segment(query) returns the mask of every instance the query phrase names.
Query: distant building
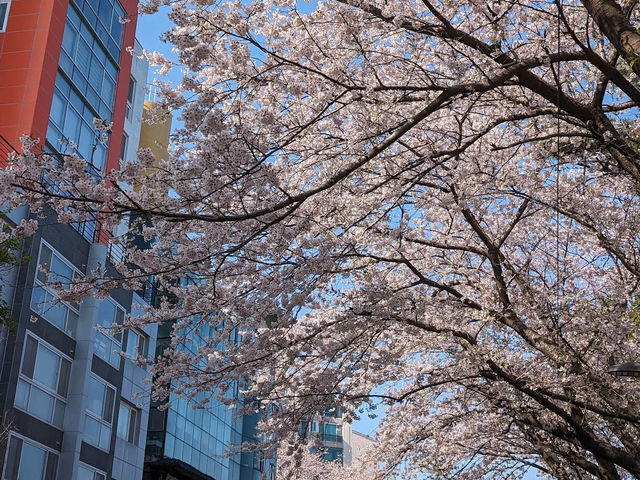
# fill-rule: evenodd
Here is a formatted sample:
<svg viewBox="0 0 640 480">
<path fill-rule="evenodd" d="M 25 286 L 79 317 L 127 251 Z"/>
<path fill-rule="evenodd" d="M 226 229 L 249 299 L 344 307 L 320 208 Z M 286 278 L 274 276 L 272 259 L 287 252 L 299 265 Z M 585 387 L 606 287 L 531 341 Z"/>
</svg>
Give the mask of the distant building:
<svg viewBox="0 0 640 480">
<path fill-rule="evenodd" d="M 204 393 L 200 393 L 191 399 L 173 394 L 169 397 L 170 407 L 162 410 L 162 404 L 152 404 L 148 433 L 144 480 L 271 480 L 275 478 L 275 458 L 266 458 L 258 452 L 248 452 L 230 456 L 224 455 L 230 446 L 255 441 L 257 415 L 237 416 L 224 404 L 214 399 L 204 408 L 194 409 L 192 405 L 206 398 Z M 213 335 L 208 326 L 202 326 L 199 335 L 191 334 L 190 338 L 194 343 L 181 346 L 195 354 L 197 347 L 208 336 Z M 159 351 L 169 344 L 171 325 L 163 324 L 159 330 L 157 347 Z M 240 398 L 237 385 L 229 392 L 230 398 Z"/>
<path fill-rule="evenodd" d="M 341 408 L 327 408 L 322 414 L 315 414 L 310 421 L 303 422 L 300 427 L 300 436 L 304 438 L 314 435 L 321 441 L 322 446 L 320 452 L 324 460 L 338 462 L 348 466 L 357 466 L 366 462 L 364 455 L 369 448 L 375 443 L 375 439 L 369 436 L 353 430 L 351 423 L 344 419 Z"/>
<path fill-rule="evenodd" d="M 314 435 L 318 437 L 322 444 L 322 457 L 328 461 L 336 461 L 347 465 L 351 465 L 351 448 L 352 430 L 351 423 L 344 420 L 342 410 L 336 407 L 332 407 L 319 414 L 314 415 L 310 421 L 303 422 L 300 427 L 300 436 L 306 439 L 308 435 Z"/>
</svg>

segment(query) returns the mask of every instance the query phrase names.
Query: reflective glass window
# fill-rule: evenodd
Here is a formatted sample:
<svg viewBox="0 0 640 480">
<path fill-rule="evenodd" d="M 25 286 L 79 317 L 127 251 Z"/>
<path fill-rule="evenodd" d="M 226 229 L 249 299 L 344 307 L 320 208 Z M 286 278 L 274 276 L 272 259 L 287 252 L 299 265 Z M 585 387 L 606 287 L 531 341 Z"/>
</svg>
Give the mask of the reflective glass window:
<svg viewBox="0 0 640 480">
<path fill-rule="evenodd" d="M 36 417 L 59 428 L 63 428 L 65 401 L 67 393 L 71 361 L 60 353 L 47 346 L 31 335 L 26 335 L 22 361 L 14 402 L 15 407 L 24 410 Z"/>
<path fill-rule="evenodd" d="M 84 439 L 88 442 L 108 452 L 110 443 L 115 394 L 115 389 L 96 377 L 90 376 L 88 381 L 87 390 L 87 405 L 85 415 L 85 420 Z"/>
<path fill-rule="evenodd" d="M 48 285 L 54 281 L 66 289 L 69 285 L 80 273 L 55 252 L 46 244 L 42 242 L 40 250 L 38 263 L 31 301 L 31 309 L 70 336 L 74 336 L 78 315 L 78 305 L 60 301 Z"/>
</svg>

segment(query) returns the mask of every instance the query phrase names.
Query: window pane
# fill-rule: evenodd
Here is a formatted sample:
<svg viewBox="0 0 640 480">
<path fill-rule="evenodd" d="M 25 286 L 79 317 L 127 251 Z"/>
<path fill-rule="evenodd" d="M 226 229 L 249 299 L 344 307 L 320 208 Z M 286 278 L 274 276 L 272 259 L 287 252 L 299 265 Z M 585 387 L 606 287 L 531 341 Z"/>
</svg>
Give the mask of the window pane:
<svg viewBox="0 0 640 480">
<path fill-rule="evenodd" d="M 78 471 L 78 475 L 77 479 L 80 480 L 94 480 L 94 472 L 82 466 L 79 466 Z"/>
<path fill-rule="evenodd" d="M 37 353 L 38 345 L 37 341 L 31 336 L 26 336 L 25 341 L 25 349 L 23 359 L 23 363 L 21 372 L 29 378 L 33 378 L 34 372 Z"/>
<path fill-rule="evenodd" d="M 108 76 L 104 76 L 104 81 L 102 85 L 102 100 L 108 105 L 112 105 L 113 103 L 115 91 L 115 84 Z"/>
<path fill-rule="evenodd" d="M 70 140 L 76 142 L 78 139 L 78 130 L 80 123 L 80 118 L 77 112 L 73 108 L 69 108 L 68 107 L 63 130 L 64 135 Z"/>
<path fill-rule="evenodd" d="M 108 450 L 110 445 L 111 429 L 105 426 L 106 425 L 101 425 L 100 430 L 100 437 L 98 445 L 101 449 Z"/>
<path fill-rule="evenodd" d="M 136 331 L 132 330 L 128 330 L 127 335 L 127 341 L 126 352 L 130 358 L 134 358 L 138 355 L 136 351 L 138 347 L 139 335 Z"/>
<path fill-rule="evenodd" d="M 62 396 L 66 398 L 68 388 L 68 384 L 70 373 L 71 366 L 71 362 L 65 359 L 61 359 L 61 366 L 60 370 L 58 383 L 57 388 L 57 393 Z"/>
<path fill-rule="evenodd" d="M 43 305 L 44 309 L 42 315 L 50 322 L 62 330 L 65 330 L 66 325 L 66 321 L 67 307 L 58 301 L 51 301 L 53 300 L 49 294 L 47 294 L 47 301 L 45 305 Z"/>
<path fill-rule="evenodd" d="M 65 50 L 72 56 L 74 55 L 75 46 L 77 38 L 77 32 L 75 28 L 71 24 L 67 19 L 67 22 L 64 33 L 62 45 Z"/>
<path fill-rule="evenodd" d="M 13 480 L 17 478 L 18 469 L 22 446 L 23 443 L 22 440 L 15 437 L 11 437 L 8 448 L 7 459 L 7 463 L 5 467 L 5 475 L 8 480 Z"/>
<path fill-rule="evenodd" d="M 32 386 L 29 400 L 28 411 L 39 418 L 46 421 L 51 421 L 52 415 L 53 414 L 54 400 L 51 395 L 40 389 L 34 386 Z"/>
<path fill-rule="evenodd" d="M 46 474 L 45 479 L 52 479 L 56 478 L 57 466 L 58 460 L 58 456 L 52 452 L 49 452 L 48 455 L 46 470 Z"/>
<path fill-rule="evenodd" d="M 57 390 L 59 363 L 60 357 L 52 351 L 42 345 L 39 345 L 37 358 L 36 359 L 35 370 L 33 378 L 40 383 L 48 387 L 55 392 Z"/>
<path fill-rule="evenodd" d="M 71 281 L 73 277 L 73 269 L 60 259 L 57 255 L 53 255 L 51 261 L 51 273 L 50 277 L 53 281 L 57 281 L 61 282 L 65 285 L 68 285 Z"/>
<path fill-rule="evenodd" d="M 21 408 L 26 410 L 28 406 L 28 400 L 30 389 L 30 385 L 20 378 L 17 383 L 15 398 L 15 402 L 14 403 L 16 407 Z"/>
<path fill-rule="evenodd" d="M 88 415 L 85 415 L 85 425 L 84 436 L 86 440 L 90 443 L 95 445 L 99 445 L 100 429 L 101 424 L 97 420 L 93 418 Z"/>
<path fill-rule="evenodd" d="M 89 71 L 91 58 L 91 49 L 85 40 L 86 39 L 81 38 L 78 43 L 76 58 L 76 64 L 82 73 L 83 72 L 86 76 Z"/>
<path fill-rule="evenodd" d="M 65 404 L 59 400 L 56 399 L 55 402 L 53 418 L 53 424 L 59 428 L 63 427 L 64 420 Z"/>
<path fill-rule="evenodd" d="M 66 103 L 57 91 L 54 91 L 51 110 L 50 114 L 50 118 L 54 123 L 60 127 L 64 126 L 63 125 L 64 119 L 64 115 Z"/>
<path fill-rule="evenodd" d="M 119 409 L 117 429 L 117 435 L 121 438 L 128 440 L 129 424 L 129 414 L 130 410 L 124 403 L 120 403 Z"/>
<path fill-rule="evenodd" d="M 114 390 L 110 388 L 106 388 L 105 395 L 104 409 L 102 414 L 102 418 L 107 422 L 111 423 L 113 415 L 114 403 L 115 398 L 115 394 Z"/>
<path fill-rule="evenodd" d="M 49 271 L 51 267 L 51 262 L 52 252 L 50 248 L 43 244 L 40 253 L 39 266 L 37 274 L 38 279 L 45 284 L 47 282 L 48 276 L 45 272 Z"/>
<path fill-rule="evenodd" d="M 74 336 L 75 335 L 76 325 L 77 327 L 78 314 L 72 310 L 68 308 L 67 315 L 67 327 L 66 331 L 70 336 Z"/>
<path fill-rule="evenodd" d="M 44 477 L 46 458 L 46 452 L 43 450 L 23 441 L 18 478 L 18 480 L 42 480 Z"/>
<path fill-rule="evenodd" d="M 87 409 L 99 416 L 102 416 L 104 398 L 106 386 L 94 378 L 90 376 L 88 381 L 87 404 Z"/>
</svg>

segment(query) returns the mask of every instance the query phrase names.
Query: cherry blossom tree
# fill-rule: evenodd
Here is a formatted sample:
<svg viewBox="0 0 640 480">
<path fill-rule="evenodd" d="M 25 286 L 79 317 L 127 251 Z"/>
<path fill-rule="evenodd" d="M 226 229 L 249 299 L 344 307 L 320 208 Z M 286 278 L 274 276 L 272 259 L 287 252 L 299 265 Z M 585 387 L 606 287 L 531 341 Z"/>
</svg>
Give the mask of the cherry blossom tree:
<svg viewBox="0 0 640 480">
<path fill-rule="evenodd" d="M 640 266 L 640 164 L 637 110 L 640 106 L 637 1 L 327 0 L 312 4 L 290 0 L 150 0 L 142 8 L 149 13 L 166 3 L 175 26 L 163 38 L 175 46 L 179 66 L 154 53 L 148 56 L 164 69 L 183 68 L 180 85 L 163 84 L 157 115 L 175 111 L 184 123 L 174 134 L 171 159 L 160 162 L 141 150 L 138 161 L 96 180 L 78 157 L 48 158 L 30 149 L 1 174 L 0 195 L 12 205 L 30 203 L 35 212 L 54 210 L 63 222 L 82 220 L 91 212 L 109 229 L 133 213 L 131 234 L 145 242 L 120 241 L 127 247 L 119 278 L 103 279 L 102 289 L 121 284 L 131 288 L 152 273 L 162 295 L 158 304 L 135 322 L 175 321 L 173 342 L 156 364 L 157 395 L 203 391 L 221 394 L 239 380 L 249 410 L 278 406 L 260 424 L 268 439 L 283 438 L 296 431 L 301 420 L 329 405 L 339 406 L 353 419 L 373 403 L 386 405 L 373 457 L 381 478 L 517 478 L 530 468 L 549 479 L 640 479 L 640 385 L 608 375 L 610 364 L 637 357 Z M 178 346 L 207 323 L 217 330 L 194 356 Z M 131 192 L 120 189 L 118 181 L 137 185 Z M 33 219 L 21 226 L 23 234 L 34 230 Z"/>
</svg>

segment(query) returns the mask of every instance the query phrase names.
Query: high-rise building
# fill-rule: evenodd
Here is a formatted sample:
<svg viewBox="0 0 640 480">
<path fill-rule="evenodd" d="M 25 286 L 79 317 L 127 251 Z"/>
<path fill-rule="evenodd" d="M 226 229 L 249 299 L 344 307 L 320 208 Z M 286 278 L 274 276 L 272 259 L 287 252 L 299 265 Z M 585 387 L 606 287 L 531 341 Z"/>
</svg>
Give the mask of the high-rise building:
<svg viewBox="0 0 640 480">
<path fill-rule="evenodd" d="M 30 260 L 2 275 L 2 294 L 11 306 L 14 325 L 0 327 L 0 406 L 8 433 L 0 442 L 0 470 L 3 480 L 133 480 L 142 478 L 148 411 L 143 395 L 148 393 L 149 372 L 130 358 L 155 352 L 155 332 L 153 328 L 116 333 L 108 328 L 136 310 L 136 306 L 146 300 L 135 293 L 118 288 L 103 299 L 89 297 L 78 303 L 60 301 L 49 285 L 53 280 L 63 283 L 91 274 L 98 267 L 113 271 L 111 259 L 119 253 L 95 220 L 63 226 L 45 218 L 36 234 L 24 242 L 21 254 Z M 39 150 L 53 155 L 77 154 L 87 160 L 87 169 L 97 176 L 125 161 L 137 144 L 148 64 L 125 50 L 134 44 L 138 0 L 0 0 L 0 162 L 4 162 L 9 151 L 18 149 L 23 133 L 40 140 Z M 94 118 L 111 125 L 106 140 L 94 128 Z M 8 213 L 7 221 L 18 222 L 30 213 L 25 208 Z"/>
<path fill-rule="evenodd" d="M 342 410 L 338 407 L 329 407 L 323 412 L 315 415 L 307 422 L 301 422 L 299 434 L 303 438 L 312 435 L 319 437 L 322 445 L 322 458 L 328 461 L 334 461 L 349 465 L 351 464 L 351 446 L 352 430 L 351 423 L 344 420 Z"/>
</svg>

